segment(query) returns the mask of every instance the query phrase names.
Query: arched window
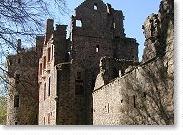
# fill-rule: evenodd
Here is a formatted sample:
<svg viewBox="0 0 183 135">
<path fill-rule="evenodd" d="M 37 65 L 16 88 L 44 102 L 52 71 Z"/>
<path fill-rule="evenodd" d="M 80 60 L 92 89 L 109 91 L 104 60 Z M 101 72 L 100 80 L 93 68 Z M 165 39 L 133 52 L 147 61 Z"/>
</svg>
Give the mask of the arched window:
<svg viewBox="0 0 183 135">
<path fill-rule="evenodd" d="M 117 23 L 113 22 L 113 28 L 116 29 L 116 24 Z"/>
<path fill-rule="evenodd" d="M 94 10 L 98 10 L 97 4 L 95 2 L 94 6 Z"/>
<path fill-rule="evenodd" d="M 97 45 L 96 47 L 96 51 L 98 54 L 99 50 L 99 45 Z"/>
</svg>

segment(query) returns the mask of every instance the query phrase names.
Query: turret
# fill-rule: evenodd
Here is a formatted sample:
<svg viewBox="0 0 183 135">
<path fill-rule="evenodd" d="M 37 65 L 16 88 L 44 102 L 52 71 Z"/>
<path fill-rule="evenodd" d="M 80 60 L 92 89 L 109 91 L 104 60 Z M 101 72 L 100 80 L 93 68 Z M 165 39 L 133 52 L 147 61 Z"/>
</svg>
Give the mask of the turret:
<svg viewBox="0 0 183 135">
<path fill-rule="evenodd" d="M 46 38 L 45 45 L 50 38 L 53 33 L 54 29 L 53 23 L 54 25 L 54 20 L 52 19 L 47 19 L 46 32 Z"/>
</svg>

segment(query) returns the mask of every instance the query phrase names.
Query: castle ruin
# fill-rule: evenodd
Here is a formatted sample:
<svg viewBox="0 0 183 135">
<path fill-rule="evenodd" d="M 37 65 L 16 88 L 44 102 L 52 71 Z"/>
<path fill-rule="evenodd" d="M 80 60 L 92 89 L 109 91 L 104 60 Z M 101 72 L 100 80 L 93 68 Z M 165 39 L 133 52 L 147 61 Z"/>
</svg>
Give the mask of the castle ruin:
<svg viewBox="0 0 183 135">
<path fill-rule="evenodd" d="M 173 23 L 173 2 L 167 0 L 163 0 L 160 6 L 160 10 L 158 14 L 154 14 L 148 17 L 143 26 L 144 34 L 146 38 L 143 59 L 140 64 L 138 60 L 138 44 L 134 38 L 128 38 L 124 32 L 123 22 L 124 18 L 122 11 L 113 9 L 110 4 L 106 4 L 101 0 L 86 0 L 75 9 L 76 14 L 71 19 L 72 28 L 67 39 L 67 25 L 57 25 L 54 28 L 54 20 L 48 18 L 46 28 L 46 34 L 37 36 L 36 41 L 36 48 L 30 55 L 34 55 L 34 58 L 30 57 L 35 63 L 31 63 L 24 66 L 19 63 L 10 64 L 8 70 L 13 73 L 9 77 L 12 83 L 9 90 L 8 123 L 11 125 L 18 124 L 60 125 L 110 125 L 133 124 L 173 124 L 174 115 L 173 110 Z M 26 83 L 20 80 L 25 77 L 23 74 L 31 71 L 26 69 L 26 66 L 30 67 L 32 72 L 28 78 L 33 87 L 25 85 L 24 91 L 16 82 L 17 78 L 22 84 Z M 7 60 L 12 61 L 19 61 L 19 55 L 23 55 L 25 51 L 20 47 L 18 54 Z M 20 93 L 22 91 L 36 94 L 33 97 L 25 93 Z M 21 119 L 20 115 L 25 115 L 27 121 Z M 31 98 L 34 102 L 24 102 L 25 99 L 30 100 Z M 22 61 L 27 61 L 24 57 L 20 57 Z M 16 73 L 20 74 L 18 79 Z M 19 64 L 20 69 L 15 65 Z M 20 108 L 25 108 L 23 112 Z M 18 72 L 25 69 L 26 71 Z M 159 99 L 158 103 L 154 102 Z M 162 107 L 161 111 L 158 107 Z"/>
</svg>

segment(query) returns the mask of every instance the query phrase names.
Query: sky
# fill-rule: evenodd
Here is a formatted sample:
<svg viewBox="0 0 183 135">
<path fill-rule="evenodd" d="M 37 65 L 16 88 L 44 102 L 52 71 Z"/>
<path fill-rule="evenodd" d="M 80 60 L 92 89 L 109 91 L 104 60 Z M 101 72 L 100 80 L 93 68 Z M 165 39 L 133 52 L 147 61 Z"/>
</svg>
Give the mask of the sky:
<svg viewBox="0 0 183 135">
<path fill-rule="evenodd" d="M 137 38 L 136 39 L 139 44 L 139 59 L 140 61 L 143 54 L 144 44 L 145 39 L 143 33 L 142 26 L 144 23 L 144 22 L 148 16 L 149 15 L 153 13 L 158 13 L 159 8 L 160 0 L 102 0 L 106 3 L 107 3 L 111 4 L 113 8 L 118 10 L 122 10 L 125 17 L 124 24 L 125 32 L 127 37 L 133 38 Z M 66 3 L 69 10 L 69 14 L 66 14 L 65 16 L 61 16 L 57 17 L 56 16 L 55 23 L 62 24 L 70 24 L 70 18 L 74 13 L 74 9 L 84 1 L 85 0 L 66 0 Z"/>
<path fill-rule="evenodd" d="M 122 10 L 125 17 L 124 24 L 125 32 L 127 37 L 133 38 L 137 38 L 136 39 L 139 44 L 139 59 L 141 62 L 142 54 L 143 56 L 144 43 L 145 39 L 143 33 L 142 26 L 145 20 L 148 16 L 149 15 L 153 13 L 157 13 L 159 8 L 160 0 L 102 0 L 106 3 L 107 3 L 111 4 L 114 9 L 118 10 Z M 64 14 L 63 12 L 64 15 L 57 14 L 56 10 L 52 9 L 52 11 L 54 15 L 53 19 L 54 19 L 56 24 L 65 24 L 69 25 L 71 20 L 70 17 L 75 13 L 74 9 L 81 4 L 84 0 L 66 0 L 67 7 L 68 11 L 68 14 Z M 1 83 L 0 84 L 0 88 L 2 88 Z M 46 17 L 45 19 L 45 24 L 46 22 Z"/>
</svg>

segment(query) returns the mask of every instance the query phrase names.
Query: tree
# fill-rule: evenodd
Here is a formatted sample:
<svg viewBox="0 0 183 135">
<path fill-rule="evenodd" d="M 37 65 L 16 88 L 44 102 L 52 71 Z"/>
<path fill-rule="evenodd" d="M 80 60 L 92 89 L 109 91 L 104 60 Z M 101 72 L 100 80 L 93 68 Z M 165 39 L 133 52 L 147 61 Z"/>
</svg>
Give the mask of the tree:
<svg viewBox="0 0 183 135">
<path fill-rule="evenodd" d="M 135 70 L 135 73 L 129 75 L 125 83 L 127 90 L 133 90 L 128 92 L 128 94 L 133 93 L 133 106 L 126 112 L 129 119 L 128 118 L 130 124 L 147 124 L 170 125 L 174 125 L 174 91 L 173 87 L 174 83 L 173 58 L 173 43 L 174 21 L 174 17 L 173 1 L 166 0 L 162 0 L 160 6 L 159 14 L 157 15 L 154 14 L 150 17 L 148 17 L 147 22 L 150 22 L 144 24 L 151 24 L 149 25 L 145 25 L 144 30 L 145 35 L 146 39 L 146 48 L 144 52 L 144 62 L 141 67 Z"/>
<path fill-rule="evenodd" d="M 0 0 L 0 122 L 1 124 L 5 124 L 6 116 L 6 101 L 4 100 L 7 93 L 8 87 L 8 85 L 12 86 L 11 85 L 8 81 L 8 74 L 6 62 L 7 56 L 8 56 L 13 53 L 16 53 L 17 49 L 17 39 L 19 38 L 23 41 L 25 46 L 24 47 L 31 47 L 35 45 L 34 43 L 36 35 L 43 32 L 44 25 L 43 24 L 47 18 L 54 18 L 53 13 L 53 11 L 61 14 L 65 13 L 66 15 L 67 11 L 65 0 Z M 27 82 L 22 82 L 22 84 L 30 85 L 32 85 Z M 32 96 L 31 93 L 26 93 L 31 96 Z M 23 80 L 28 81 L 26 78 Z"/>
<path fill-rule="evenodd" d="M 159 59 L 161 58 L 157 58 L 150 62 L 152 63 L 147 63 L 143 66 L 131 74 L 129 74 L 125 81 L 125 84 L 127 91 L 129 99 L 127 102 L 131 104 L 131 106 L 126 113 L 128 117 L 126 124 L 148 124 L 155 125 L 153 124 L 162 125 L 170 125 L 174 123 L 174 118 L 173 97 L 173 77 L 169 76 L 167 72 L 167 68 L 163 64 L 163 60 Z M 134 95 L 135 99 L 131 99 Z M 135 72 L 137 73 L 135 76 Z"/>
<path fill-rule="evenodd" d="M 34 46 L 33 43 L 34 40 L 36 35 L 41 32 L 42 34 L 43 28 L 43 23 L 45 19 L 49 17 L 53 18 L 53 14 L 52 10 L 54 9 L 54 12 L 65 13 L 67 13 L 66 5 L 65 0 L 50 0 L 52 1 L 46 0 L 1 0 L 0 3 L 0 61 L 1 59 L 0 66 L 0 78 L 1 84 L 0 89 L 4 90 L 5 87 L 1 83 L 6 84 L 7 83 L 6 74 L 7 74 L 5 62 L 6 59 L 9 54 L 16 51 L 17 49 L 16 43 L 17 39 L 17 38 L 21 38 L 27 46 Z"/>
</svg>

